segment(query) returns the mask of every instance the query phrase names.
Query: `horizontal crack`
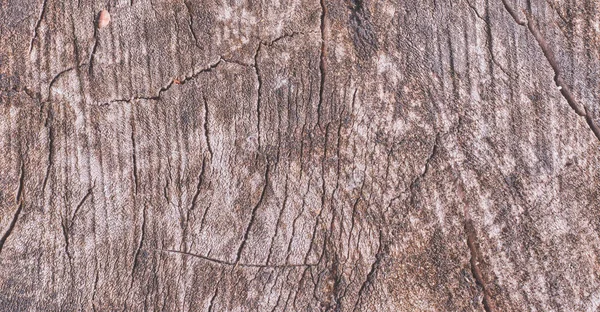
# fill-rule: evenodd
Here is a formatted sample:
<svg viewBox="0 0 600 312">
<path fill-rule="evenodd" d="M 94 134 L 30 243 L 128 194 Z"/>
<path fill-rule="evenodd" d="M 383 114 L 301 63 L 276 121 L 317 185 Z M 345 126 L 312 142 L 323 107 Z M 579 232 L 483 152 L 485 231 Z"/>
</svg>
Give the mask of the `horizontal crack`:
<svg viewBox="0 0 600 312">
<path fill-rule="evenodd" d="M 107 102 L 100 104 L 100 106 L 105 106 L 109 105 L 113 103 L 126 102 L 128 103 L 135 100 L 160 100 L 163 92 L 165 92 L 171 88 L 175 84 L 182 85 L 198 77 L 200 74 L 212 71 L 214 69 L 223 61 L 225 61 L 223 58 L 219 57 L 217 61 L 209 66 L 187 76 L 181 80 L 176 79 L 172 79 L 168 84 L 160 88 L 156 95 L 152 96 L 136 96 L 131 98 L 125 99 L 118 99 Z"/>
</svg>

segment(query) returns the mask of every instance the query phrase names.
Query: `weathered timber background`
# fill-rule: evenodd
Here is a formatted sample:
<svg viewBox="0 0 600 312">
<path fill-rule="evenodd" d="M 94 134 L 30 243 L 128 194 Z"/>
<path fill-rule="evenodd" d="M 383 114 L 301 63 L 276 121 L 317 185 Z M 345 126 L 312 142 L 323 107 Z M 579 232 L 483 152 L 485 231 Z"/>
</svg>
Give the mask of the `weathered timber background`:
<svg viewBox="0 0 600 312">
<path fill-rule="evenodd" d="M 496 0 L 198 1 L 142 0 L 120 1 L 0 0 L 0 311 L 141 311 L 597 311 L 600 304 L 600 143 L 600 2 L 592 0 Z M 111 12 L 111 24 L 98 30 L 96 18 L 103 8 Z"/>
</svg>

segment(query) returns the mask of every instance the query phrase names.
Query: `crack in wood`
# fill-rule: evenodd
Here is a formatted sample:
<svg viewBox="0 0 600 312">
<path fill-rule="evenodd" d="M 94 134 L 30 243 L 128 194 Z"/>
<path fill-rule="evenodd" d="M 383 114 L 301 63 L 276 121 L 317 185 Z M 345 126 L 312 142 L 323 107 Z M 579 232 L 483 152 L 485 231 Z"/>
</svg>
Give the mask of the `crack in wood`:
<svg viewBox="0 0 600 312">
<path fill-rule="evenodd" d="M 72 218 L 68 218 L 61 213 L 61 226 L 65 242 L 65 252 L 69 261 L 69 264 L 72 272 L 74 268 L 73 265 L 73 257 L 70 251 L 70 233 L 76 217 L 78 212 L 85 202 L 89 196 L 91 196 L 94 186 L 90 187 L 84 196 L 77 205 L 71 217 Z"/>
<path fill-rule="evenodd" d="M 189 223 L 191 216 L 191 212 L 195 210 L 197 205 L 197 201 L 199 196 L 201 192 L 201 189 L 205 179 L 205 175 L 206 157 L 202 157 L 202 162 L 201 171 L 198 177 L 198 182 L 196 186 L 196 190 L 194 194 L 190 208 L 187 210 L 185 222 L 185 227 L 183 237 L 184 248 L 183 246 L 184 251 L 187 251 L 187 247 L 186 240 L 189 230 Z M 202 230 L 203 225 L 205 216 L 207 211 L 210 206 L 206 208 L 202 218 L 201 223 L 200 229 Z"/>
<path fill-rule="evenodd" d="M 96 52 L 98 44 L 98 40 L 97 29 L 95 26 L 94 31 L 94 43 L 92 47 L 92 49 L 90 53 L 90 57 L 88 63 L 89 64 L 88 68 L 88 72 L 92 77 L 93 73 L 93 65 Z"/>
<path fill-rule="evenodd" d="M 320 20 L 320 25 L 321 43 L 320 48 L 319 69 L 320 73 L 319 94 L 319 98 L 317 110 L 317 125 L 320 125 L 322 111 L 323 95 L 325 82 L 326 60 L 326 33 L 325 35 L 326 27 L 326 16 L 327 12 L 325 2 L 325 0 L 320 0 L 321 11 Z"/>
<path fill-rule="evenodd" d="M 363 190 L 365 185 L 365 181 L 363 178 L 359 192 L 359 193 L 352 206 L 351 223 L 350 231 L 348 233 L 347 247 L 346 262 L 350 257 L 350 248 L 349 248 L 352 237 L 352 234 L 354 231 L 356 219 L 357 209 L 359 203 L 362 198 L 363 200 Z"/>
<path fill-rule="evenodd" d="M 514 78 L 496 59 L 496 57 L 493 51 L 493 39 L 491 25 L 489 9 L 489 4 L 486 0 L 485 16 L 481 16 L 481 15 L 476 8 L 471 2 L 467 0 L 466 2 L 470 9 L 474 12 L 477 17 L 484 22 L 486 31 L 486 44 L 490 58 L 493 64 L 497 66 L 507 77 Z M 452 56 L 452 49 L 450 44 L 449 52 Z M 493 76 L 493 67 L 489 66 L 491 71 Z M 452 37 L 448 36 L 449 43 Z"/>
<path fill-rule="evenodd" d="M 379 233 L 379 244 L 378 249 L 375 256 L 375 261 L 371 264 L 371 268 L 366 277 L 359 290 L 355 304 L 353 310 L 354 312 L 362 303 L 363 297 L 365 293 L 373 283 L 376 277 L 378 269 L 380 268 L 382 260 L 387 252 L 387 246 L 384 246 L 383 237 L 383 232 L 380 228 Z"/>
<path fill-rule="evenodd" d="M 147 206 L 145 202 L 142 209 L 142 220 L 140 240 L 139 240 L 134 257 L 134 261 L 132 267 L 130 275 L 131 280 L 130 282 L 129 291 L 132 288 L 134 280 L 134 274 L 139 264 L 139 257 L 144 243 L 146 228 L 147 210 Z"/>
<path fill-rule="evenodd" d="M 191 206 L 189 210 L 191 211 L 195 210 L 195 209 L 197 205 L 197 201 L 200 194 L 202 185 L 203 185 L 204 179 L 206 162 L 206 158 L 204 157 L 203 156 L 202 162 L 201 171 L 199 175 L 195 193 L 193 197 Z M 189 221 L 189 216 L 188 219 Z"/>
<path fill-rule="evenodd" d="M 485 278 L 481 269 L 479 265 L 481 262 L 481 253 L 477 239 L 477 235 L 472 220 L 468 219 L 465 223 L 464 227 L 467 235 L 467 243 L 470 253 L 470 261 L 471 271 L 474 277 L 476 282 L 481 288 L 483 292 L 483 304 L 485 312 L 495 312 L 495 306 L 492 300 L 492 296 L 490 290 L 485 281 Z"/>
<path fill-rule="evenodd" d="M 318 264 L 303 263 L 299 264 L 279 264 L 281 265 L 273 264 L 260 264 L 250 263 L 234 262 L 223 260 L 218 259 L 193 253 L 176 250 L 168 249 L 157 249 L 156 251 L 179 254 L 196 258 L 200 259 L 217 264 L 226 266 L 246 268 L 272 268 L 276 269 L 281 268 L 297 268 L 312 267 Z"/>
<path fill-rule="evenodd" d="M 254 207 L 252 211 L 250 219 L 246 228 L 244 236 L 242 241 L 238 249 L 235 262 L 234 263 L 238 263 L 241 257 L 241 255 L 245 246 L 250 233 L 251 228 L 255 221 L 256 215 L 258 209 L 262 204 L 266 196 L 266 192 L 269 185 L 269 177 L 270 165 L 267 160 L 266 166 L 265 175 L 265 180 L 259 199 L 257 203 Z"/>
<path fill-rule="evenodd" d="M 285 210 L 288 198 L 288 175 L 286 172 L 284 191 L 284 197 L 281 210 L 279 212 L 278 218 L 275 227 L 275 231 L 271 239 L 270 247 L 269 250 L 266 261 L 266 265 L 268 265 L 271 259 L 273 251 L 273 247 L 275 239 L 277 236 L 279 232 L 280 225 L 282 224 L 282 219 L 284 210 Z"/>
<path fill-rule="evenodd" d="M 124 99 L 117 99 L 106 102 L 99 104 L 101 106 L 107 106 L 114 103 L 122 103 L 120 102 L 130 103 L 136 100 L 152 100 L 156 101 L 161 99 L 162 93 L 167 91 L 175 84 L 179 85 L 183 85 L 192 80 L 196 78 L 203 73 L 210 72 L 216 68 L 225 60 L 219 56 L 217 61 L 213 63 L 208 65 L 208 67 L 203 68 L 193 73 L 189 76 L 184 77 L 182 80 L 173 79 L 167 84 L 159 89 L 156 95 L 152 96 L 151 95 L 141 96 L 135 96 L 130 98 Z"/>
<path fill-rule="evenodd" d="M 416 204 L 415 197 L 416 197 L 415 190 L 418 187 L 429 171 L 430 167 L 430 164 L 432 160 L 436 155 L 438 151 L 438 147 L 440 138 L 440 134 L 437 134 L 431 151 L 426 160 L 425 159 L 425 164 L 423 170 L 411 183 L 409 187 L 411 195 L 410 200 L 412 208 L 416 208 Z"/>
<path fill-rule="evenodd" d="M 65 247 L 64 247 L 69 263 L 71 270 L 73 270 L 72 256 L 69 250 L 69 244 L 70 246 L 69 237 L 69 229 L 68 220 L 61 214 L 61 226 L 65 243 Z"/>
<path fill-rule="evenodd" d="M 208 308 L 208 312 L 212 312 L 216 298 L 218 295 L 218 290 L 224 274 L 224 270 L 222 270 L 218 281 L 217 282 L 215 287 L 215 291 L 213 295 L 210 300 L 210 302 Z"/>
<path fill-rule="evenodd" d="M 210 134 L 209 129 L 210 131 L 209 120 L 209 111 L 208 106 L 209 108 L 208 102 L 206 97 L 203 93 L 202 95 L 204 107 L 204 122 L 203 126 L 204 130 L 204 134 L 208 150 L 210 155 L 210 160 L 212 163 L 213 159 L 213 152 L 210 141 Z M 203 161 L 203 171 L 204 169 L 204 159 Z"/>
<path fill-rule="evenodd" d="M 307 262 L 311 252 L 313 250 L 315 243 L 315 239 L 322 217 L 323 213 L 325 209 L 326 196 L 325 161 L 327 156 L 328 134 L 329 130 L 330 122 L 328 122 L 325 128 L 325 137 L 324 150 L 323 155 L 321 159 L 321 206 L 315 222 L 311 236 L 309 248 L 305 256 L 304 262 Z M 319 257 L 321 260 L 322 254 Z"/>
<path fill-rule="evenodd" d="M 30 42 L 29 49 L 29 50 L 30 55 L 33 49 L 34 41 L 37 39 L 40 26 L 46 12 L 47 6 L 47 1 L 49 0 L 43 0 L 42 9 L 40 13 L 39 17 L 36 22 L 34 30 L 34 34 Z"/>
<path fill-rule="evenodd" d="M 23 202 L 24 177 L 24 164 L 25 163 L 21 162 L 20 171 L 19 184 L 17 189 L 16 200 L 18 205 L 16 210 L 10 223 L 8 228 L 0 239 L 0 253 L 2 252 L 4 245 L 6 241 L 13 231 L 15 226 L 22 211 L 24 203 Z"/>
<path fill-rule="evenodd" d="M 57 82 L 60 77 L 69 72 L 73 70 L 77 70 L 81 67 L 88 65 L 88 63 L 82 63 L 76 66 L 73 66 L 63 70 L 56 74 L 50 82 L 48 86 L 48 96 L 46 100 L 46 102 L 50 102 L 52 98 L 52 89 L 53 85 Z"/>
<path fill-rule="evenodd" d="M 258 58 L 262 44 L 264 44 L 260 41 L 255 52 L 254 59 L 254 63 L 253 67 L 257 78 L 258 87 L 257 88 L 257 99 L 256 103 L 257 121 L 258 143 L 258 148 L 260 151 L 261 145 L 261 107 L 262 87 L 263 83 L 258 64 Z"/>
<path fill-rule="evenodd" d="M 137 196 L 139 186 L 138 169 L 137 161 L 137 157 L 136 153 L 137 149 L 136 141 L 135 139 L 136 131 L 133 113 L 132 112 L 131 121 L 131 132 L 132 154 L 133 171 L 134 187 L 134 192 Z M 133 106 L 132 109 L 133 111 Z"/>
<path fill-rule="evenodd" d="M 305 193 L 303 194 L 302 199 L 302 203 L 300 212 L 295 216 L 293 221 L 292 224 L 292 230 L 290 239 L 286 252 L 286 258 L 285 263 L 289 263 L 289 261 L 291 254 L 292 245 L 294 238 L 296 234 L 296 225 L 299 218 L 301 217 L 305 210 L 306 204 L 306 198 L 308 194 L 310 191 L 310 187 L 312 179 L 312 177 L 310 177 L 308 183 L 307 189 Z"/>
<path fill-rule="evenodd" d="M 72 226 L 77 216 L 79 211 L 88 198 L 91 196 L 95 187 L 95 183 L 94 181 L 94 185 L 88 189 L 88 190 L 84 196 L 80 201 L 76 207 L 73 213 L 69 222 L 69 228 Z"/>
<path fill-rule="evenodd" d="M 188 26 L 191 33 L 195 42 L 196 47 L 201 48 L 201 46 L 198 41 L 197 37 L 193 29 L 193 19 L 191 6 L 189 2 L 190 1 L 184 0 L 183 2 L 185 6 L 188 13 L 189 18 L 188 21 Z"/>
<path fill-rule="evenodd" d="M 553 51 L 537 27 L 534 23 L 532 15 L 524 10 L 523 11 L 527 21 L 522 21 L 512 7 L 507 2 L 507 0 L 502 0 L 504 7 L 518 25 L 526 26 L 540 47 L 546 59 L 554 72 L 554 81 L 560 92 L 571 108 L 580 116 L 584 117 L 589 127 L 600 142 L 600 128 L 594 123 L 593 118 L 586 106 L 581 104 L 576 101 L 570 89 L 564 81 L 562 77 L 562 72 L 558 65 Z"/>
</svg>

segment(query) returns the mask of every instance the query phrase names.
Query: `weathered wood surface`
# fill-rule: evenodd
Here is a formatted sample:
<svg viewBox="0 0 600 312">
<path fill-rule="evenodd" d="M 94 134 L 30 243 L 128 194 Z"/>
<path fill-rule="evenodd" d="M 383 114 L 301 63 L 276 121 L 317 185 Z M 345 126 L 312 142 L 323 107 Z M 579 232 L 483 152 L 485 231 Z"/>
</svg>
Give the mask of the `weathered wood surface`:
<svg viewBox="0 0 600 312">
<path fill-rule="evenodd" d="M 600 3 L 592 0 L 310 1 L 115 1 L 1 0 L 0 15 L 0 310 L 318 311 L 596 311 L 600 303 L 599 141 L 595 136 L 600 115 Z M 96 29 L 96 17 L 105 8 L 112 18 L 107 27 Z"/>
</svg>

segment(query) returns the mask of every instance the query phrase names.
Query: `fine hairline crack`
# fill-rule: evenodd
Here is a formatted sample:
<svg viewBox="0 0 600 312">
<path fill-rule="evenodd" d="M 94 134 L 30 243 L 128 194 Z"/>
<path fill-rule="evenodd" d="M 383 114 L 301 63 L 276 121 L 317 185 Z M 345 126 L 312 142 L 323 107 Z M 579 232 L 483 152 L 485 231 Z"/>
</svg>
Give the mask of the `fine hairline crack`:
<svg viewBox="0 0 600 312">
<path fill-rule="evenodd" d="M 234 262 L 223 260 L 218 259 L 193 253 L 170 249 L 155 249 L 159 252 L 173 253 L 196 258 L 217 264 L 227 266 L 237 267 L 258 268 L 289 268 L 308 267 L 312 267 L 318 264 L 303 263 L 297 264 L 264 264 L 248 263 Z"/>
</svg>

